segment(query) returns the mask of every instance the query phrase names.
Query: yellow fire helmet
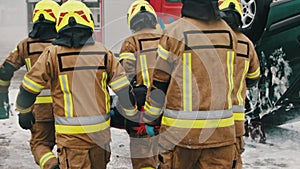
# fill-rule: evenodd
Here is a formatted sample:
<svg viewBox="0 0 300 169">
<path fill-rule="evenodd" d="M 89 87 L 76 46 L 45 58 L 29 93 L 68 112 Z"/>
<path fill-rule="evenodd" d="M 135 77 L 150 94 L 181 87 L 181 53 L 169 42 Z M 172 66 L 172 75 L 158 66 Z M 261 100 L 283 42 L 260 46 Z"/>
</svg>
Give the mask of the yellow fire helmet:
<svg viewBox="0 0 300 169">
<path fill-rule="evenodd" d="M 58 16 L 58 12 L 60 7 L 59 4 L 52 0 L 41 0 L 36 4 L 33 12 L 33 16 L 32 19 L 33 23 L 34 23 L 38 21 L 41 15 L 43 15 L 45 20 L 48 21 L 52 22 L 56 22 L 57 16 Z"/>
<path fill-rule="evenodd" d="M 73 17 L 75 19 L 76 23 L 76 25 L 78 25 L 91 28 L 93 31 L 94 29 L 94 22 L 92 17 L 92 13 L 90 9 L 82 2 L 75 0 L 68 0 L 66 3 L 62 4 L 59 10 L 59 17 L 56 23 L 56 28 L 57 32 L 61 31 L 61 30 L 69 25 L 69 19 Z"/>
<path fill-rule="evenodd" d="M 221 10 L 225 9 L 229 7 L 230 3 L 234 3 L 235 4 L 235 8 L 239 13 L 242 17 L 242 9 L 241 5 L 240 0 L 220 0 L 218 1 L 219 5 L 219 9 Z"/>
<path fill-rule="evenodd" d="M 147 12 L 153 15 L 157 21 L 157 16 L 155 11 L 151 5 L 145 0 L 137 0 L 133 2 L 130 6 L 127 13 L 127 22 L 130 29 L 131 29 L 132 25 L 131 27 L 131 22 L 132 20 L 138 13 L 143 12 Z"/>
</svg>

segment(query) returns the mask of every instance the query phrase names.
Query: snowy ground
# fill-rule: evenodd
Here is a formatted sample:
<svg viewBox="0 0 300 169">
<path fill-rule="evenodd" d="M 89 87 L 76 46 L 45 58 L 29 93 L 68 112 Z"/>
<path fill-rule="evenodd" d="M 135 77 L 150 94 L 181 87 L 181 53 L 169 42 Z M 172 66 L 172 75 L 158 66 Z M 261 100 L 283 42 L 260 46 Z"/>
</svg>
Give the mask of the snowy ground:
<svg viewBox="0 0 300 169">
<path fill-rule="evenodd" d="M 267 131 L 267 144 L 263 144 L 250 140 L 250 138 L 246 138 L 246 149 L 243 155 L 245 169 L 294 169 L 299 168 L 300 164 L 299 158 L 300 154 L 300 122 L 296 122 L 294 123 L 290 123 Z M 40 168 L 34 163 L 29 147 L 30 132 L 22 129 L 18 126 L 17 112 L 15 111 L 13 106 L 10 119 L 4 120 L 0 120 L 0 124 L 1 128 L 0 133 L 0 169 L 36 169 Z M 111 161 L 108 165 L 108 169 L 131 169 L 129 158 L 129 140 L 125 130 L 112 129 L 112 137 L 111 148 L 112 150 Z M 18 89 L 14 88 L 10 90 L 10 96 L 11 104 L 13 104 L 16 98 L 17 90 Z"/>
</svg>

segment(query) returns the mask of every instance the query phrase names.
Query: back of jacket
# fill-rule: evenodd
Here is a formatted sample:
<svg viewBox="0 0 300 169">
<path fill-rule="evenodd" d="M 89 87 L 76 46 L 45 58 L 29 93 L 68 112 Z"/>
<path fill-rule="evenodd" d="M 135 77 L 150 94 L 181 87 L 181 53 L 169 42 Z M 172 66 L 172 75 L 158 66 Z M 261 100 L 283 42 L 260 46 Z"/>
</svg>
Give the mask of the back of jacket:
<svg viewBox="0 0 300 169">
<path fill-rule="evenodd" d="M 87 45 L 81 48 L 70 48 L 62 46 L 51 46 L 46 49 L 32 69 L 25 77 L 30 80 L 37 90 L 43 88 L 47 82 L 51 82 L 51 93 L 53 97 L 53 103 L 55 119 L 55 128 L 57 135 L 57 143 L 63 146 L 70 147 L 90 147 L 94 144 L 107 144 L 110 140 L 110 133 L 109 129 L 110 123 L 109 113 L 110 109 L 110 97 L 108 89 L 108 84 L 116 92 L 129 85 L 125 72 L 119 62 L 115 59 L 113 54 L 100 43 L 96 43 L 92 45 Z M 23 85 L 26 90 L 33 92 L 33 90 Z"/>
<path fill-rule="evenodd" d="M 51 45 L 53 39 L 46 40 L 42 40 L 44 41 L 37 39 L 27 38 L 23 40 L 18 44 L 16 49 L 10 53 L 10 55 L 4 60 L 14 66 L 16 69 L 20 69 L 22 66 L 26 65 L 27 71 L 29 71 L 34 64 L 42 53 L 45 48 Z"/>
<path fill-rule="evenodd" d="M 159 43 L 158 50 L 158 58 L 153 75 L 152 89 L 161 88 L 158 84 L 168 84 L 165 102 L 165 108 L 163 112 L 161 132 L 161 140 L 165 143 L 170 142 L 185 147 L 203 148 L 220 146 L 233 144 L 235 140 L 234 127 L 234 123 L 232 113 L 232 100 L 231 96 L 233 88 L 233 75 L 234 59 L 237 41 L 233 31 L 223 20 L 205 22 L 185 17 L 183 17 L 172 24 L 165 30 Z M 160 104 L 155 98 L 153 90 L 147 97 L 147 101 L 145 107 L 148 116 L 159 114 Z M 168 132 L 168 127 L 172 127 L 173 132 Z"/>
<path fill-rule="evenodd" d="M 52 42 L 55 39 L 43 40 L 35 39 L 31 38 L 27 38 L 19 42 L 19 43 L 14 51 L 13 50 L 5 60 L 5 62 L 9 63 L 11 65 L 17 70 L 21 68 L 22 66 L 26 65 L 26 68 L 28 72 L 35 63 L 46 47 L 50 46 Z M 50 84 L 48 84 L 46 88 L 42 91 L 36 99 L 33 114 L 34 112 L 36 121 L 53 121 L 53 116 L 52 111 L 53 110 L 48 108 L 51 107 L 52 103 L 52 99 L 50 93 Z M 37 115 L 36 112 L 40 112 Z"/>
<path fill-rule="evenodd" d="M 120 52 L 120 58 L 119 60 L 124 68 L 128 77 L 130 81 L 135 80 L 138 85 L 142 84 L 148 87 L 150 86 L 151 79 L 156 58 L 156 53 L 158 44 L 161 34 L 160 30 L 150 29 L 144 29 L 135 33 L 131 36 L 126 39 L 123 43 Z"/>
<path fill-rule="evenodd" d="M 246 85 L 246 79 L 254 81 L 259 79 L 260 73 L 260 66 L 258 57 L 254 48 L 253 44 L 245 35 L 240 32 L 235 32 L 238 39 L 236 55 L 234 65 L 234 82 L 233 99 L 233 110 L 236 129 L 236 136 L 243 136 L 244 132 L 245 110 L 244 111 L 247 86 Z"/>
</svg>

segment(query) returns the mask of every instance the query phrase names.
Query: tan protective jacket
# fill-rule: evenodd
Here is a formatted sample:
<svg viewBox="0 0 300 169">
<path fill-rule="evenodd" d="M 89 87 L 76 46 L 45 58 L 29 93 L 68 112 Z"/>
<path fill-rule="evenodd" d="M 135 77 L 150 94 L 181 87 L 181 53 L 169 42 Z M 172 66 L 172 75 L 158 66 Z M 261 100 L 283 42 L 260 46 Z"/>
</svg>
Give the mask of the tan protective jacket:
<svg viewBox="0 0 300 169">
<path fill-rule="evenodd" d="M 5 60 L 5 62 L 7 62 L 14 66 L 16 70 L 20 69 L 22 66 L 26 65 L 26 68 L 28 72 L 34 64 L 42 53 L 45 48 L 53 44 L 50 43 L 55 39 L 45 40 L 42 41 L 38 39 L 27 38 L 18 43 L 18 44 L 15 50 L 13 50 Z M 49 105 L 44 105 L 46 104 L 52 104 L 52 99 L 50 93 L 49 86 L 51 85 L 46 85 L 45 89 L 42 91 L 36 99 L 34 109 L 35 116 L 36 121 L 53 121 L 53 117 L 52 110 L 47 108 L 49 108 Z M 39 112 L 39 114 L 36 114 L 35 112 Z"/>
<path fill-rule="evenodd" d="M 62 46 L 51 46 L 46 49 L 32 68 L 31 71 L 26 74 L 22 83 L 22 87 L 26 90 L 32 93 L 39 93 L 45 86 L 49 82 L 51 82 L 51 93 L 53 97 L 53 101 L 55 120 L 55 125 L 57 145 L 73 148 L 90 148 L 96 144 L 100 146 L 109 143 L 110 139 L 110 119 L 109 115 L 110 107 L 110 97 L 108 88 L 108 84 L 116 93 L 126 87 L 128 88 L 129 84 L 124 70 L 112 53 L 101 44 L 96 42 L 95 44 L 85 46 L 81 48 L 69 48 Z"/>
<path fill-rule="evenodd" d="M 245 115 L 245 102 L 247 86 L 246 85 L 246 79 L 251 80 L 257 80 L 260 75 L 260 66 L 258 57 L 254 48 L 253 44 L 245 35 L 240 32 L 235 31 L 238 41 L 237 46 L 237 50 L 234 65 L 234 82 L 233 99 L 233 110 L 236 129 L 236 137 L 243 136 L 245 131 L 244 127 Z"/>
<path fill-rule="evenodd" d="M 161 110 L 158 103 L 153 97 L 155 90 L 149 91 L 147 95 L 147 100 L 145 105 L 146 115 L 144 120 L 147 122 L 150 118 L 158 118 L 162 112 L 163 114 L 160 133 L 160 144 L 167 146 L 170 144 L 188 148 L 206 148 L 223 146 L 235 143 L 235 130 L 232 109 L 233 72 L 235 51 L 236 51 L 237 40 L 234 33 L 228 25 L 222 20 L 205 22 L 185 17 L 183 17 L 167 27 L 162 36 L 158 48 L 158 58 L 153 75 L 153 82 L 165 83 L 169 83 L 165 100 L 165 109 Z M 152 83 L 151 83 L 151 88 L 159 88 Z"/>
<path fill-rule="evenodd" d="M 131 36 L 126 39 L 123 43 L 120 52 L 120 58 L 119 60 L 124 68 L 128 77 L 131 82 L 134 77 L 138 85 L 144 84 L 145 86 L 149 87 L 150 85 L 152 75 L 154 66 L 156 59 L 156 53 L 158 44 L 161 34 L 160 30 L 152 29 L 144 29 L 135 33 Z"/>
</svg>

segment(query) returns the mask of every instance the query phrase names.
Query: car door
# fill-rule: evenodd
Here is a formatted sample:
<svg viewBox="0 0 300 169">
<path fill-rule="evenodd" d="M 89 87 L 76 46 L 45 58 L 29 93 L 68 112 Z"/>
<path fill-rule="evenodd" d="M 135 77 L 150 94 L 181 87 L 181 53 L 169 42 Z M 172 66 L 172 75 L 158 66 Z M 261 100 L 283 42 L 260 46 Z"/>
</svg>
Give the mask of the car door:
<svg viewBox="0 0 300 169">
<path fill-rule="evenodd" d="M 258 86 L 259 90 L 262 112 L 272 112 L 280 107 L 297 107 L 300 103 L 299 94 L 300 96 L 300 21 L 300 0 L 278 0 L 271 3 L 265 30 L 260 39 L 256 44 L 256 50 L 259 56 L 261 64 L 261 73 L 262 75 Z M 277 120 L 283 116 L 274 116 L 271 118 Z M 283 119 L 287 121 L 287 118 Z"/>
</svg>

